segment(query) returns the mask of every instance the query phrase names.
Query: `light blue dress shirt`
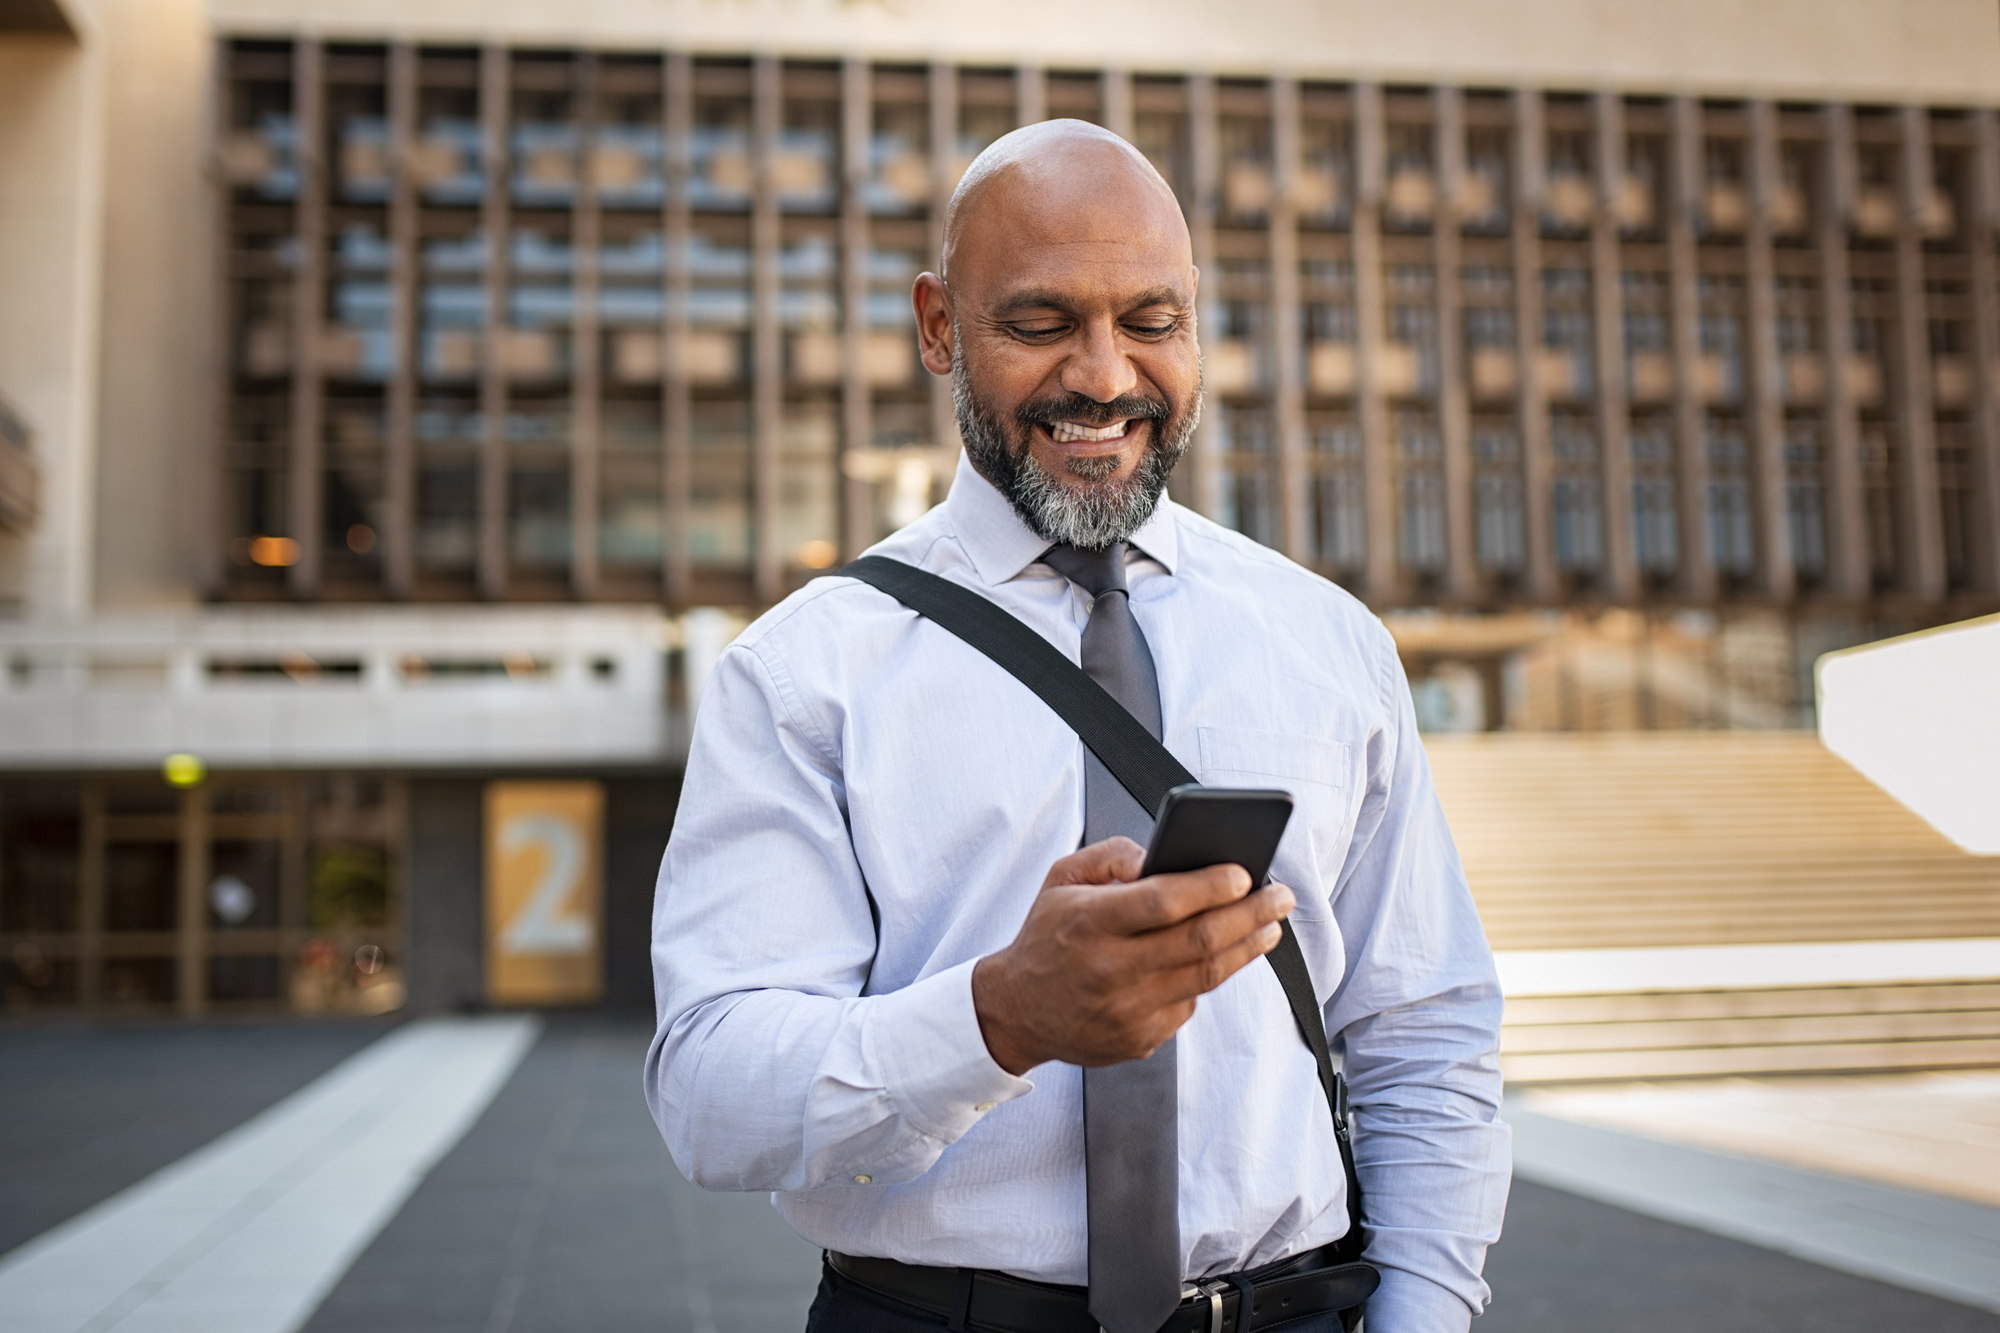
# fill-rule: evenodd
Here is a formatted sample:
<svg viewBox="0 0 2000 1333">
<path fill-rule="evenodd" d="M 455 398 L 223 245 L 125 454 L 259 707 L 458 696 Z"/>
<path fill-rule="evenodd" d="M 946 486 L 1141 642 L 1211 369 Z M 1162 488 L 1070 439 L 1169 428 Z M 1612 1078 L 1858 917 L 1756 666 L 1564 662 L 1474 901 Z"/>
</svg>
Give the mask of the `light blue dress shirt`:
<svg viewBox="0 0 2000 1333">
<path fill-rule="evenodd" d="M 649 1102 L 679 1169 L 709 1189 L 773 1191 L 781 1214 L 816 1246 L 919 1264 L 991 1268 L 1050 1283 L 1086 1282 L 1080 1070 L 1054 1062 L 1015 1078 L 993 1063 L 979 1030 L 969 985 L 975 961 L 1012 941 L 1051 863 L 1077 848 L 1085 825 L 1082 744 L 1045 704 L 976 650 L 867 585 L 828 576 L 764 614 L 721 656 L 702 697 L 683 794 L 659 881 L 652 931 L 658 1026 L 644 1075 Z M 1464 1329 L 1489 1296 L 1480 1269 L 1500 1226 L 1510 1176 L 1496 1055 L 1502 1003 L 1493 963 L 1435 794 L 1391 636 L 1352 596 L 1267 549 L 1165 500 L 1133 539 L 1129 602 L 1156 659 L 1167 746 L 1206 785 L 1286 788 L 1297 805 L 1272 871 L 1297 894 L 1293 919 L 1349 1081 L 1373 1261 L 1385 1279 L 1367 1314 L 1370 1333 Z M 1190 1279 L 1243 1270 L 1331 1241 L 1347 1230 L 1343 1173 L 1323 1094 L 1274 972 L 1258 961 L 1203 998 L 1179 1038 L 1180 1230 Z M 963 459 L 946 502 L 873 549 L 978 590 L 1077 660 L 1089 600 L 1038 558 L 1045 546 Z"/>
</svg>

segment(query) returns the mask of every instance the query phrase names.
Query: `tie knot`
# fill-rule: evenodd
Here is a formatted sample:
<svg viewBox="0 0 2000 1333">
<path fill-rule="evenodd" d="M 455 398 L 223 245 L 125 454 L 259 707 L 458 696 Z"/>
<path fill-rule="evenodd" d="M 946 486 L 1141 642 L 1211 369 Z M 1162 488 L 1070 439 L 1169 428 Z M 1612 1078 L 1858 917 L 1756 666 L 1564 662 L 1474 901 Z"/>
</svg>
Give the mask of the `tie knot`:
<svg viewBox="0 0 2000 1333">
<path fill-rule="evenodd" d="M 1085 591 L 1094 599 L 1109 591 L 1126 592 L 1125 543 L 1115 543 L 1106 549 L 1093 551 L 1065 544 L 1054 545 L 1042 556 L 1042 560 Z"/>
</svg>

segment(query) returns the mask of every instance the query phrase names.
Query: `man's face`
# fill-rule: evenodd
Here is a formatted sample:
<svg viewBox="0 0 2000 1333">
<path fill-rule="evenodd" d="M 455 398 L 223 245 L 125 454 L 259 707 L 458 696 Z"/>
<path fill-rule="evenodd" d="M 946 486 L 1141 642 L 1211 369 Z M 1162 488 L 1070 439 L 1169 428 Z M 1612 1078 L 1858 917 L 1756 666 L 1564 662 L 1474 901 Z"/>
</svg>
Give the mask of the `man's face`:
<svg viewBox="0 0 2000 1333">
<path fill-rule="evenodd" d="M 974 465 L 1006 494 L 1041 536 L 1098 548 L 1123 539 L 1150 515 L 1174 463 L 1185 449 L 1200 408 L 1200 366 L 1194 312 L 1196 278 L 1182 218 L 1171 197 L 1112 146 L 1087 143 L 1044 161 L 1005 170 L 964 207 L 950 260 L 949 288 L 927 274 L 915 292 L 926 365 L 936 373 L 952 372 L 960 429 Z"/>
</svg>

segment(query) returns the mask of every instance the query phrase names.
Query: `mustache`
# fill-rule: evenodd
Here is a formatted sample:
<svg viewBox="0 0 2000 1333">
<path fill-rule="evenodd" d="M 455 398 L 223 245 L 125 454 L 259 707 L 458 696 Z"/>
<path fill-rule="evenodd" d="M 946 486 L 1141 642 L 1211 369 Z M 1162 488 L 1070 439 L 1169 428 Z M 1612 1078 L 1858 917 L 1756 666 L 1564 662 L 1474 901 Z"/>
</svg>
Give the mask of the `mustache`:
<svg viewBox="0 0 2000 1333">
<path fill-rule="evenodd" d="M 1139 394 L 1125 394 L 1108 401 L 1100 401 L 1078 393 L 1062 393 L 1020 405 L 1014 415 L 1024 428 L 1039 425 L 1052 428 L 1056 423 L 1067 421 L 1098 429 L 1123 420 L 1167 421 L 1172 415 L 1172 406 L 1162 399 Z"/>
</svg>

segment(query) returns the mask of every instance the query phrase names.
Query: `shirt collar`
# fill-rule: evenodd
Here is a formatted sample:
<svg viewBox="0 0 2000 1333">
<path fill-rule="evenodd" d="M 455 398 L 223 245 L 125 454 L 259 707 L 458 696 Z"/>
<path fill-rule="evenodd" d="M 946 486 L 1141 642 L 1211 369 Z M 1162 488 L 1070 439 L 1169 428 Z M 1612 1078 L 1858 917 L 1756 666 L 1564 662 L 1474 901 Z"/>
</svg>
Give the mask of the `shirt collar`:
<svg viewBox="0 0 2000 1333">
<path fill-rule="evenodd" d="M 1009 500 L 973 467 L 962 451 L 945 505 L 954 532 L 984 582 L 990 587 L 1013 579 L 1050 547 L 1024 523 Z M 1131 536 L 1130 544 L 1173 574 L 1177 561 L 1177 530 L 1172 514 L 1173 502 L 1163 495 L 1150 518 Z"/>
</svg>

